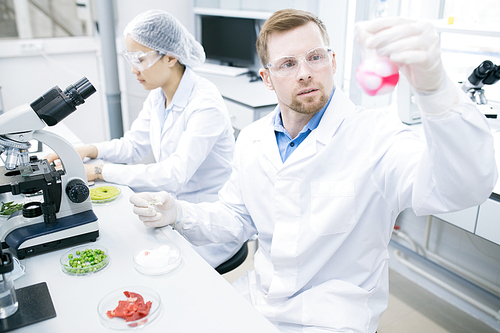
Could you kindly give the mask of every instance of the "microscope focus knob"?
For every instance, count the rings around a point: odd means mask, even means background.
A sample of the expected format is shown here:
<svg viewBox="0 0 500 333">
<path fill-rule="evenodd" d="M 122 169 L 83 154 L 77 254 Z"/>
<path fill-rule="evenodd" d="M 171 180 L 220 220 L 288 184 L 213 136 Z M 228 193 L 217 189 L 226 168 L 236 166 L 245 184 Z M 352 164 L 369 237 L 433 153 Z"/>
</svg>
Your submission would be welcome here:
<svg viewBox="0 0 500 333">
<path fill-rule="evenodd" d="M 81 203 L 83 202 L 89 197 L 90 193 L 89 189 L 84 181 L 80 179 L 72 179 L 74 180 L 69 181 L 66 186 L 66 193 L 71 201 L 75 203 Z"/>
</svg>

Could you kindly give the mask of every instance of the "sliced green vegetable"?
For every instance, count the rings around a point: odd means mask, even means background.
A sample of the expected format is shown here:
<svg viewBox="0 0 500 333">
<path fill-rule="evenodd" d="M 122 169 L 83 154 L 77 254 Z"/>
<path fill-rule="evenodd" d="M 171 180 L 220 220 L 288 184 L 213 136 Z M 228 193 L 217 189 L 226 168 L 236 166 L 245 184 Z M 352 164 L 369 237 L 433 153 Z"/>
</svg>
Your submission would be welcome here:
<svg viewBox="0 0 500 333">
<path fill-rule="evenodd" d="M 10 215 L 22 209 L 23 205 L 23 203 L 21 203 L 15 204 L 14 201 L 9 201 L 11 202 L 2 202 L 2 204 L 0 208 L 0 215 Z"/>
</svg>

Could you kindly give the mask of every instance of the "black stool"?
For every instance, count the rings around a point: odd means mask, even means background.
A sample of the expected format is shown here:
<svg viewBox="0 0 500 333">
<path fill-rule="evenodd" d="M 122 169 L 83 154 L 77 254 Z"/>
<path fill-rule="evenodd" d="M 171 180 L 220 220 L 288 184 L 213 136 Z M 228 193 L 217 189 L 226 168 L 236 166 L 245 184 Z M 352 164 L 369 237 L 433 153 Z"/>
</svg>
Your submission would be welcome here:
<svg viewBox="0 0 500 333">
<path fill-rule="evenodd" d="M 233 270 L 234 269 L 241 265 L 246 259 L 248 254 L 248 246 L 247 242 L 245 242 L 236 254 L 225 262 L 221 264 L 217 267 L 214 269 L 221 275 Z"/>
</svg>

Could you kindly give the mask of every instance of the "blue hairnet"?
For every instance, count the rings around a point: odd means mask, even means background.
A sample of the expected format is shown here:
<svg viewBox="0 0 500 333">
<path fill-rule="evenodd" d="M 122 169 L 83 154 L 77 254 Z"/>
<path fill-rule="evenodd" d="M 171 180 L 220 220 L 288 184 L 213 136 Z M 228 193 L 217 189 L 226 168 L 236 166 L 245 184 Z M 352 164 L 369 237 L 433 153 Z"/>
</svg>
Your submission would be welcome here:
<svg viewBox="0 0 500 333">
<path fill-rule="evenodd" d="M 142 45 L 165 54 L 176 58 L 181 63 L 192 68 L 203 64 L 205 60 L 205 53 L 202 46 L 187 30 L 177 19 L 167 12 L 162 10 L 149 10 L 138 15 L 128 24 L 124 30 L 124 36 L 130 35 L 133 40 Z"/>
</svg>

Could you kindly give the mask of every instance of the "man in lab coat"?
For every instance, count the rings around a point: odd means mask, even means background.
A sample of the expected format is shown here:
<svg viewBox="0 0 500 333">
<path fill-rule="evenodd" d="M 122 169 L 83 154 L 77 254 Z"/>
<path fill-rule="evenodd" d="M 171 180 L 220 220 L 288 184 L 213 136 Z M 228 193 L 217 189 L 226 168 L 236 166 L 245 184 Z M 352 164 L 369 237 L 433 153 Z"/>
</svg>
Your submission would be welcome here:
<svg viewBox="0 0 500 333">
<path fill-rule="evenodd" d="M 333 82 L 336 65 L 324 24 L 310 13 L 296 10 L 283 10 L 275 13 L 263 26 L 257 42 L 257 49 L 264 68 L 259 71 L 265 85 L 276 93 L 278 105 L 273 113 L 242 130 L 237 141 L 232 175 L 219 194 L 219 202 L 192 204 L 174 199 L 164 192 L 136 194 L 130 198 L 134 211 L 147 226 L 156 227 L 171 225 L 192 243 L 201 244 L 235 241 L 243 242 L 258 233 L 259 246 L 254 258 L 255 269 L 233 284 L 253 305 L 283 332 L 339 332 L 374 333 L 388 301 L 388 245 L 396 218 L 401 211 L 409 207 L 418 215 L 454 211 L 480 204 L 488 198 L 497 179 L 492 137 L 485 118 L 462 92 L 447 77 L 441 65 L 439 39 L 431 24 L 398 18 L 386 18 L 360 24 L 358 30 L 360 42 L 394 61 L 412 85 L 422 113 L 425 138 L 419 138 L 391 112 L 365 110 L 355 106 Z M 154 211 L 148 210 L 147 203 L 154 195 L 165 202 Z"/>
</svg>

